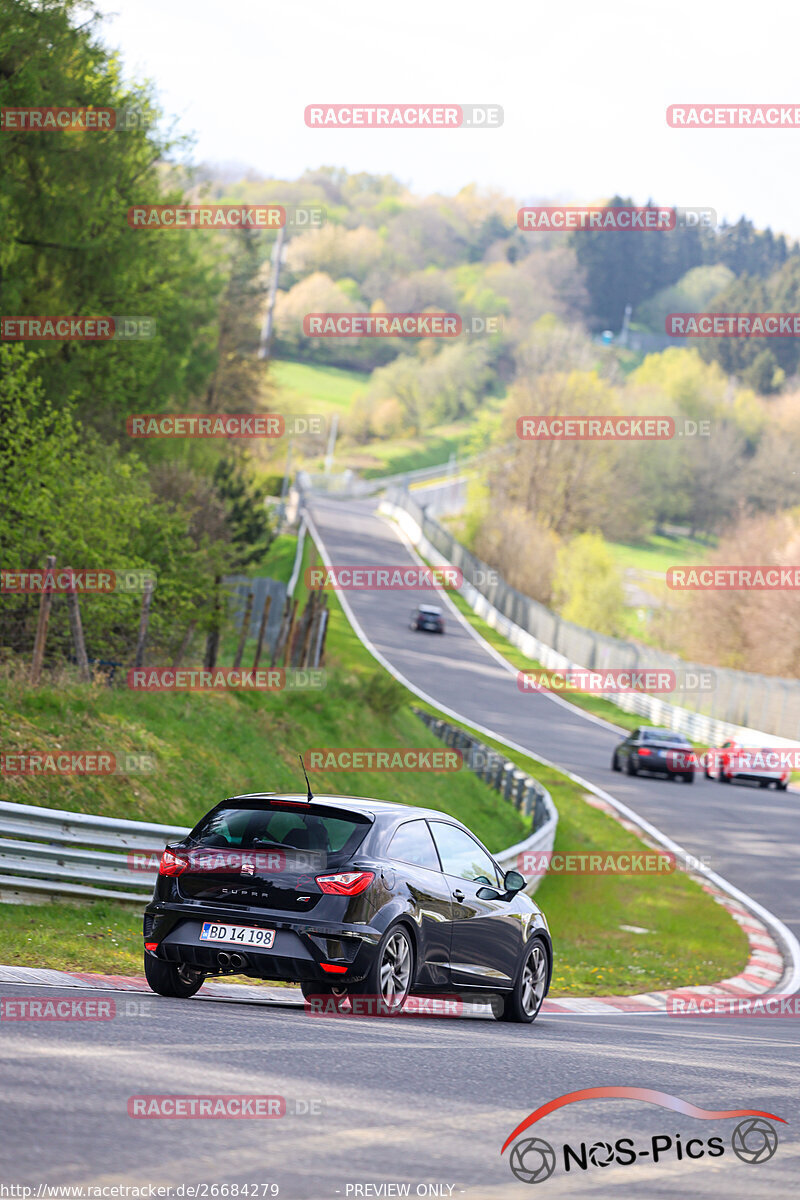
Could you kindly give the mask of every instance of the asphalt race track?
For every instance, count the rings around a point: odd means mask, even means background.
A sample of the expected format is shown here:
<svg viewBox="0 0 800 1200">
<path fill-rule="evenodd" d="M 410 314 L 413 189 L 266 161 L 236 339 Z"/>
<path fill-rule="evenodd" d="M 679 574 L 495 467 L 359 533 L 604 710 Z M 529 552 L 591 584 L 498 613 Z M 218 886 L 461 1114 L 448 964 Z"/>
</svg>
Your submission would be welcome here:
<svg viewBox="0 0 800 1200">
<path fill-rule="evenodd" d="M 530 1131 L 554 1147 L 556 1166 L 543 1194 L 550 1196 L 784 1197 L 793 1193 L 798 1170 L 797 1101 L 800 1090 L 796 1019 L 674 1018 L 662 1014 L 542 1015 L 532 1027 L 504 1026 L 487 1017 L 368 1019 L 312 1017 L 295 1004 L 214 999 L 170 1000 L 141 993 L 80 991 L 80 997 L 114 996 L 119 1015 L 108 1022 L 4 1021 L 0 1027 L 0 1184 L 67 1185 L 171 1186 L 176 1197 L 254 1195 L 303 1200 L 410 1195 L 501 1200 L 530 1194 L 499 1150 L 514 1128 L 536 1107 L 569 1091 L 604 1086 L 646 1087 L 708 1110 L 757 1109 L 784 1118 L 777 1153 L 766 1162 L 741 1161 L 730 1144 L 738 1117 L 696 1118 L 651 1103 L 616 1099 L 589 1099 L 548 1115 Z M 616 734 L 541 695 L 522 694 L 511 675 L 451 616 L 444 638 L 411 633 L 408 613 L 430 593 L 351 592 L 347 598 L 365 634 L 397 671 L 440 703 L 607 789 L 694 854 L 710 856 L 713 869 L 799 931 L 796 795 L 697 781 L 692 785 L 611 774 L 610 760 Z M 328 554 L 338 564 L 402 564 L 413 560 L 390 526 L 372 514 L 372 504 L 313 501 L 313 518 Z M 287 1114 L 275 1120 L 137 1120 L 128 1115 L 128 1098 L 149 1094 L 210 1094 L 282 1095 Z M 630 1137 L 636 1162 L 603 1166 L 605 1147 Z M 0 984 L 0 997 L 65 995 L 56 989 Z M 595 1159 L 565 1172 L 564 1144 Z M 710 1137 L 722 1138 L 723 1155 L 708 1157 Z"/>
<path fill-rule="evenodd" d="M 420 1184 L 445 1186 L 438 1194 L 497 1200 L 528 1195 L 499 1149 L 515 1127 L 540 1103 L 581 1087 L 626 1084 L 668 1092 L 708 1109 L 760 1108 L 790 1121 L 774 1159 L 765 1163 L 742 1163 L 730 1150 L 735 1119 L 697 1120 L 648 1104 L 610 1099 L 576 1104 L 548 1116 L 533 1130 L 562 1154 L 561 1147 L 634 1138 L 637 1152 L 649 1151 L 633 1165 L 564 1170 L 560 1160 L 545 1195 L 567 1196 L 784 1197 L 799 1166 L 793 1127 L 799 1084 L 794 1020 L 712 1018 L 541 1016 L 533 1027 L 509 1027 L 484 1019 L 342 1019 L 307 1016 L 300 1009 L 202 999 L 202 992 L 191 1001 L 145 998 L 147 1016 L 121 1016 L 110 1022 L 3 1022 L 2 1157 L 15 1165 L 2 1169 L 2 1182 L 148 1185 L 278 1183 L 282 1200 L 336 1200 L 336 1196 L 381 1196 L 347 1187 L 409 1182 L 412 1197 Z M 280 1095 L 301 1112 L 274 1120 L 140 1120 L 127 1116 L 127 1098 L 145 1093 L 212 1093 Z M 725 1153 L 716 1159 L 678 1160 L 674 1151 L 653 1163 L 651 1138 L 724 1138 Z M 1 985 L 0 996 L 31 994 L 31 988 Z M 117 994 L 122 1010 L 132 994 Z"/>
</svg>

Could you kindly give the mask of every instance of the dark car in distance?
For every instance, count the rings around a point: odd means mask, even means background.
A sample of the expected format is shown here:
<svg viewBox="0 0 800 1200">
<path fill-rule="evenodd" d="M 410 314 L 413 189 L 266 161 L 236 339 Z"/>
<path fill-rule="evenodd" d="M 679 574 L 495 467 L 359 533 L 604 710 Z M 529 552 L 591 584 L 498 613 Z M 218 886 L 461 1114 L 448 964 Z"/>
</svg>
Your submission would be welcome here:
<svg viewBox="0 0 800 1200">
<path fill-rule="evenodd" d="M 615 748 L 612 758 L 612 770 L 617 771 L 625 770 L 628 775 L 636 775 L 643 772 L 671 777 L 680 776 L 686 783 L 693 783 L 696 764 L 696 757 L 692 745 L 684 735 L 669 730 L 650 727 L 637 728 Z"/>
<path fill-rule="evenodd" d="M 207 977 L 234 974 L 299 983 L 305 996 L 377 997 L 386 1014 L 398 1013 L 409 994 L 455 993 L 490 999 L 497 1019 L 533 1022 L 549 988 L 553 964 L 550 932 L 544 914 L 524 891 L 525 878 L 514 870 L 504 873 L 483 845 L 458 821 L 441 812 L 363 798 L 259 793 L 226 799 L 212 809 L 182 841 L 164 850 L 153 897 L 144 914 L 144 970 L 151 989 L 165 996 L 193 996 Z"/>
<path fill-rule="evenodd" d="M 421 631 L 428 631 L 443 634 L 445 627 L 443 612 L 440 606 L 421 604 L 412 612 L 410 626 L 412 630 Z"/>
</svg>

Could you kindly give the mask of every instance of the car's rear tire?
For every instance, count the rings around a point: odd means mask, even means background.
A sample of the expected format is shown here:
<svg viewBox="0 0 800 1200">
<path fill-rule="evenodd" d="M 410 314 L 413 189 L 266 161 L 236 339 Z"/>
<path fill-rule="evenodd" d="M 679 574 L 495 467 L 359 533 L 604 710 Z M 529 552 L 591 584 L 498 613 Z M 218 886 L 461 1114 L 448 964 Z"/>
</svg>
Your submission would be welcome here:
<svg viewBox="0 0 800 1200">
<path fill-rule="evenodd" d="M 532 1023 L 539 1013 L 547 985 L 548 955 L 543 939 L 536 936 L 526 945 L 512 991 L 499 994 L 496 1002 L 492 1004 L 492 1010 L 496 1020 L 519 1023 Z"/>
<path fill-rule="evenodd" d="M 144 960 L 145 976 L 149 986 L 156 993 L 167 997 L 189 998 L 199 990 L 205 979 L 204 974 L 182 965 L 160 960 L 145 951 Z"/>
<path fill-rule="evenodd" d="M 718 782 L 723 783 L 729 784 L 731 781 L 730 777 L 725 775 L 724 771 L 721 766 L 717 777 Z"/>
<path fill-rule="evenodd" d="M 626 769 L 629 776 L 636 776 L 638 773 L 637 769 L 633 762 L 633 758 L 630 754 L 627 759 L 627 765 Z"/>
<path fill-rule="evenodd" d="M 770 781 L 765 779 L 759 781 L 759 787 L 763 789 L 767 789 L 770 785 Z"/>
<path fill-rule="evenodd" d="M 778 781 L 776 785 L 777 790 L 780 790 L 785 792 L 788 788 L 788 781 Z"/>
<path fill-rule="evenodd" d="M 403 925 L 393 925 L 385 933 L 378 947 L 372 962 L 364 979 L 348 987 L 349 994 L 374 997 L 382 1015 L 396 1015 L 400 1013 L 414 982 L 415 956 L 412 935 Z"/>
<path fill-rule="evenodd" d="M 694 781 L 694 772 L 686 772 L 683 774 L 683 778 L 686 783 L 692 784 Z"/>
<path fill-rule="evenodd" d="M 612 757 L 611 769 L 615 772 L 620 772 L 621 770 L 616 750 Z"/>
<path fill-rule="evenodd" d="M 330 998 L 337 1008 L 343 1008 L 348 998 L 347 989 L 326 981 L 327 982 L 302 982 L 300 986 L 305 1001 L 321 997 Z"/>
</svg>

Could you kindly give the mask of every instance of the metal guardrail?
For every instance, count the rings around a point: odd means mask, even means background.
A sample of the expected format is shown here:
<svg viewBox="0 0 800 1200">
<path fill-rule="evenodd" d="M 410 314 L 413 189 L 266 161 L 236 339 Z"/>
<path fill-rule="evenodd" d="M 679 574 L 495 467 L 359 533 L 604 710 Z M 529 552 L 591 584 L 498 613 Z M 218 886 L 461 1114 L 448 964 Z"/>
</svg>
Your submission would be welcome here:
<svg viewBox="0 0 800 1200">
<path fill-rule="evenodd" d="M 413 711 L 445 744 L 465 753 L 465 762 L 478 776 L 506 798 L 516 809 L 532 819 L 532 831 L 529 837 L 521 842 L 505 849 L 495 856 L 505 870 L 520 869 L 520 855 L 553 851 L 558 821 L 558 812 L 548 791 L 541 783 L 518 768 L 502 754 L 495 751 L 466 731 L 413 705 Z M 531 896 L 541 882 L 543 875 L 536 875 L 530 879 L 525 890 Z"/>
<path fill-rule="evenodd" d="M 0 801 L 0 902 L 23 903 L 49 898 L 92 900 L 105 899 L 142 908 L 152 892 L 158 868 L 152 858 L 168 843 L 179 840 L 189 833 L 189 827 L 134 821 Z M 532 817 L 535 832 L 529 839 L 497 855 L 502 865 L 513 866 L 519 852 L 552 848 L 557 814 L 547 791 L 465 732 L 449 727 L 473 746 L 487 752 L 485 778 L 492 769 L 506 798 Z M 503 769 L 498 774 L 496 760 L 500 760 Z"/>
<path fill-rule="evenodd" d="M 504 756 L 462 729 L 434 716 L 425 710 L 412 705 L 412 710 L 438 738 L 444 741 L 446 745 L 462 752 L 464 765 L 507 800 L 525 816 L 532 818 L 532 831 L 537 832 L 551 816 L 546 802 L 550 799 L 548 790 L 535 779 L 519 769 Z"/>
<path fill-rule="evenodd" d="M 157 870 L 147 859 L 147 855 L 159 851 L 167 842 L 180 839 L 189 832 L 188 828 L 91 815 L 0 801 L 0 899 L 19 902 L 41 896 L 110 899 L 121 903 L 143 905 L 151 893 Z"/>
</svg>

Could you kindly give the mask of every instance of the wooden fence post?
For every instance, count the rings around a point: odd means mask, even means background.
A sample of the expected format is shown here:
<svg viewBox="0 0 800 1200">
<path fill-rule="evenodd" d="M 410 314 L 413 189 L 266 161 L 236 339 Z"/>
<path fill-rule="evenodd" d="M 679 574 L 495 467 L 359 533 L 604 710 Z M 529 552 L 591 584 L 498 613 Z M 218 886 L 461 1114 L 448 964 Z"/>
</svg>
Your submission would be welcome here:
<svg viewBox="0 0 800 1200">
<path fill-rule="evenodd" d="M 253 671 L 257 670 L 262 652 L 272 600 L 272 595 L 268 592 L 265 602 L 260 624 L 253 666 Z"/>
<path fill-rule="evenodd" d="M 142 598 L 141 612 L 134 667 L 139 668 L 143 667 L 144 650 L 149 624 L 150 609 L 153 595 L 153 583 L 149 578 L 146 583 Z"/>
<path fill-rule="evenodd" d="M 321 630 L 319 640 L 318 649 L 316 655 L 316 660 L 313 665 L 320 668 L 324 663 L 325 645 L 330 615 L 330 611 L 327 605 L 327 596 L 325 596 L 321 617 Z"/>
<path fill-rule="evenodd" d="M 211 622 L 207 636 L 204 663 L 204 669 L 211 671 L 216 667 L 219 646 L 221 618 L 221 601 L 220 588 L 222 576 L 216 575 L 214 582 L 214 603 Z"/>
<path fill-rule="evenodd" d="M 254 592 L 250 590 L 247 597 L 240 636 L 233 667 L 236 670 L 240 669 L 246 641 L 249 633 L 250 622 L 254 601 Z"/>
<path fill-rule="evenodd" d="M 278 657 L 283 645 L 291 603 L 291 599 L 287 593 L 284 603 L 278 633 L 272 650 L 270 662 L 270 667 L 274 667 L 277 663 Z"/>
<path fill-rule="evenodd" d="M 91 678 L 82 625 L 78 596 L 76 591 L 68 591 L 66 595 L 70 628 L 80 677 L 85 682 L 89 682 Z"/>
<path fill-rule="evenodd" d="M 281 654 L 284 666 L 290 665 L 290 656 L 296 615 L 298 604 L 297 599 L 292 599 L 289 620 L 284 643 L 281 649 Z"/>
<path fill-rule="evenodd" d="M 31 684 L 35 686 L 39 683 L 42 667 L 50 612 L 52 601 L 52 591 L 43 591 L 41 595 L 36 633 L 35 637 L 31 670 Z M 47 559 L 47 571 L 55 569 L 56 560 L 55 556 L 49 555 Z"/>
<path fill-rule="evenodd" d="M 293 657 L 292 665 L 302 668 L 306 665 L 311 632 L 315 622 L 316 614 L 316 592 L 310 592 L 308 598 L 301 625 L 298 631 L 298 646 Z"/>
<path fill-rule="evenodd" d="M 196 620 L 192 620 L 189 624 L 180 646 L 176 654 L 173 659 L 172 668 L 176 669 L 179 665 L 187 651 L 193 635 L 197 622 Z"/>
</svg>

